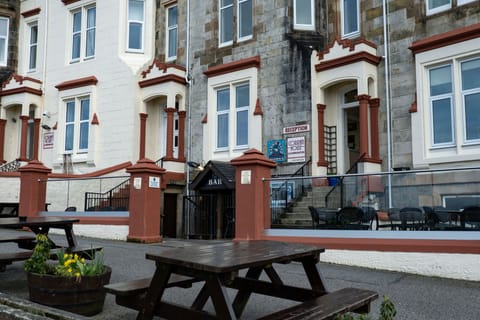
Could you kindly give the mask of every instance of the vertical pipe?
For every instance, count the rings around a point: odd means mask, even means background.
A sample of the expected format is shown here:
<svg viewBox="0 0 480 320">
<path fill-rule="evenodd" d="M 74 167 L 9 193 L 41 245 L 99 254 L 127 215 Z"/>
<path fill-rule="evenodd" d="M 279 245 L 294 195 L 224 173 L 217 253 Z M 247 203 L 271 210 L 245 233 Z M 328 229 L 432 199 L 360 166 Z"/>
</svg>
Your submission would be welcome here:
<svg viewBox="0 0 480 320">
<path fill-rule="evenodd" d="M 188 139 L 187 146 L 187 161 L 191 161 L 191 122 L 191 97 L 190 62 L 189 58 L 190 34 L 190 0 L 187 0 L 187 11 L 186 38 L 186 48 L 185 52 L 186 56 L 186 75 L 186 79 L 188 90 L 187 106 L 186 111 L 188 115 L 187 119 L 188 123 L 187 127 L 188 131 L 186 137 Z M 186 233 L 188 239 L 190 232 L 190 205 L 187 205 L 185 215 Z M 189 197 L 190 171 L 190 167 L 186 164 L 186 196 Z"/>
</svg>

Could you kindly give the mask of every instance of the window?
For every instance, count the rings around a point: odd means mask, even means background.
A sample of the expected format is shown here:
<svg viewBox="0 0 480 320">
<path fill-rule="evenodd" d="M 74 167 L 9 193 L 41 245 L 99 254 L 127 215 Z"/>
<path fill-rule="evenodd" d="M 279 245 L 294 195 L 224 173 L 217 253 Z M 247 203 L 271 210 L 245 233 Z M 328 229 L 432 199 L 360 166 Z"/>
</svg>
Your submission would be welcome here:
<svg viewBox="0 0 480 320">
<path fill-rule="evenodd" d="M 432 144 L 435 146 L 449 144 L 453 144 L 454 140 L 453 131 L 453 108 L 452 103 L 453 95 L 452 84 L 451 65 L 431 69 L 429 73 L 430 83 L 430 91 L 432 122 Z"/>
<path fill-rule="evenodd" d="M 235 20 L 237 24 L 237 41 L 244 41 L 252 38 L 253 30 L 253 0 L 236 0 L 237 8 L 237 19 L 234 19 L 234 0 L 220 0 L 219 21 L 219 38 L 220 46 L 224 46 L 231 45 L 234 40 L 234 32 Z"/>
<path fill-rule="evenodd" d="M 471 3 L 477 0 L 457 0 L 457 5 L 459 6 L 465 4 Z"/>
<path fill-rule="evenodd" d="M 250 101 L 250 86 L 248 83 L 244 84 L 231 85 L 227 87 L 216 89 L 216 108 L 217 128 L 216 133 L 217 141 L 216 146 L 218 150 L 230 148 L 232 143 L 234 148 L 242 148 L 248 146 L 248 137 Z M 230 133 L 234 132 L 234 139 L 230 141 Z M 234 104 L 230 103 L 234 100 Z"/>
<path fill-rule="evenodd" d="M 315 30 L 314 9 L 314 0 L 294 0 L 294 29 L 301 30 Z"/>
<path fill-rule="evenodd" d="M 6 66 L 7 64 L 7 54 L 8 44 L 9 24 L 9 20 L 8 18 L 0 17 L 0 66 Z"/>
<path fill-rule="evenodd" d="M 73 63 L 84 59 L 93 57 L 95 54 L 95 44 L 96 22 L 96 7 L 90 7 L 88 8 L 82 8 L 72 12 L 72 40 L 71 59 Z"/>
<path fill-rule="evenodd" d="M 465 122 L 465 142 L 480 142 L 480 79 L 478 76 L 480 73 L 480 58 L 462 62 L 460 70 L 461 70 L 462 98 Z"/>
<path fill-rule="evenodd" d="M 128 50 L 141 52 L 143 50 L 144 40 L 143 42 L 144 32 L 145 10 L 145 4 L 143 0 L 128 0 L 128 33 L 127 37 L 128 39 Z"/>
<path fill-rule="evenodd" d="M 176 58 L 177 52 L 177 46 L 178 24 L 177 20 L 178 16 L 177 6 L 175 5 L 167 8 L 167 21 L 166 46 L 167 50 L 166 54 L 167 60 L 172 60 Z"/>
<path fill-rule="evenodd" d="M 359 5 L 359 0 L 342 0 L 342 6 L 341 10 L 342 14 L 342 37 L 353 37 L 358 35 L 360 31 L 359 24 L 359 14 L 360 10 Z"/>
<path fill-rule="evenodd" d="M 427 11 L 427 15 L 434 14 L 451 8 L 451 0 L 428 0 L 426 1 Z"/>
<path fill-rule="evenodd" d="M 37 23 L 33 23 L 29 25 L 29 49 L 28 53 L 29 57 L 28 68 L 29 71 L 33 71 L 36 69 L 37 59 L 38 31 L 38 27 Z"/>
<path fill-rule="evenodd" d="M 65 153 L 84 153 L 88 151 L 89 126 L 90 114 L 90 97 L 84 97 L 82 98 L 74 99 L 66 101 L 65 106 Z"/>
</svg>

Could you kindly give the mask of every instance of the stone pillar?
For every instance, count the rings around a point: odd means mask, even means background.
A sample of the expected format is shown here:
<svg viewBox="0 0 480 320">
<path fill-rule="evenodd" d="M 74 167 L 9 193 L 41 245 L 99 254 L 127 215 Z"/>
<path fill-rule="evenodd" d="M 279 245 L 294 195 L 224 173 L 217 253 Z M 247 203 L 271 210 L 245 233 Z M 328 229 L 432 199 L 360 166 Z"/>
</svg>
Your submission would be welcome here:
<svg viewBox="0 0 480 320">
<path fill-rule="evenodd" d="M 235 222 L 235 232 L 236 240 L 257 240 L 261 239 L 265 228 L 270 228 L 270 223 L 271 219 L 270 212 L 270 190 L 269 181 L 263 181 L 264 178 L 269 179 L 271 176 L 271 169 L 275 167 L 276 163 L 268 158 L 262 153 L 255 149 L 250 149 L 241 156 L 231 160 L 230 163 L 236 167 L 235 179 L 236 179 L 235 201 L 236 205 Z"/>
<path fill-rule="evenodd" d="M 178 151 L 178 160 L 181 161 L 186 161 L 185 154 L 185 129 L 186 111 L 180 111 L 178 112 L 179 118 L 179 126 L 178 131 L 179 129 L 179 133 L 178 140 L 179 138 Z"/>
<path fill-rule="evenodd" d="M 0 164 L 4 163 L 6 162 L 4 158 L 5 140 L 5 128 L 7 120 L 3 119 L 0 119 Z"/>
<path fill-rule="evenodd" d="M 146 121 L 148 116 L 149 115 L 145 113 L 141 113 L 139 114 L 140 118 L 140 128 L 139 155 L 139 159 L 144 159 L 145 157 L 146 134 Z"/>
<path fill-rule="evenodd" d="M 322 104 L 317 104 L 317 109 L 318 137 L 318 157 L 317 166 L 328 167 L 328 163 L 325 159 L 325 142 L 324 121 L 324 110 L 326 109 L 326 105 Z"/>
<path fill-rule="evenodd" d="M 173 126 L 174 118 L 174 114 L 177 110 L 174 108 L 166 108 L 165 111 L 167 114 L 167 125 L 166 132 L 167 130 L 166 139 L 166 154 L 165 158 L 169 160 L 173 160 L 173 138 L 174 124 Z"/>
<path fill-rule="evenodd" d="M 365 154 L 367 158 L 369 158 L 368 131 L 368 103 L 370 96 L 365 94 L 363 95 L 359 95 L 357 98 L 359 102 L 359 113 L 360 135 L 360 144 L 359 149 L 360 155 Z"/>
<path fill-rule="evenodd" d="M 20 148 L 20 152 L 19 159 L 24 161 L 28 160 L 26 155 L 27 141 L 28 125 L 28 121 L 29 117 L 27 116 L 22 115 L 19 117 L 21 121 L 21 131 Z"/>
<path fill-rule="evenodd" d="M 20 173 L 20 185 L 19 208 L 19 215 L 26 216 L 37 216 L 39 211 L 45 211 L 46 191 L 48 175 L 51 171 L 51 169 L 47 168 L 39 160 L 32 160 L 26 165 L 17 169 Z"/>
<path fill-rule="evenodd" d="M 380 101 L 380 99 L 376 98 L 374 99 L 370 99 L 369 104 L 370 102 L 370 122 L 371 150 L 371 157 L 375 160 L 380 160 L 379 149 L 379 140 L 378 117 L 378 112 Z"/>
<path fill-rule="evenodd" d="M 136 164 L 125 169 L 131 175 L 130 180 L 130 192 L 129 209 L 130 213 L 129 224 L 129 233 L 126 240 L 131 241 L 147 243 L 160 242 L 162 238 L 160 234 L 161 192 L 161 179 L 166 170 L 159 167 L 151 159 L 140 159 Z"/>
</svg>

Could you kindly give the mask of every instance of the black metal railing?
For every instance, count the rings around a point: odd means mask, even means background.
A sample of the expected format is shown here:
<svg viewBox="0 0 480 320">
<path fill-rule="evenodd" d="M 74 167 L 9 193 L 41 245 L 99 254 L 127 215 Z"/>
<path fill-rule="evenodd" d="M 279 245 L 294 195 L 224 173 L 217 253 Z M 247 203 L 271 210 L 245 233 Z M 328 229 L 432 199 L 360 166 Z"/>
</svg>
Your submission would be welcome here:
<svg viewBox="0 0 480 320">
<path fill-rule="evenodd" d="M 17 171 L 20 165 L 20 161 L 16 160 L 9 162 L 2 165 L 0 165 L 0 172 L 13 172 Z"/>
<path fill-rule="evenodd" d="M 129 186 L 129 179 L 124 181 L 118 185 L 107 191 L 103 193 L 89 192 L 85 192 L 84 209 L 86 211 L 128 211 L 129 205 L 129 197 L 130 193 Z"/>
<path fill-rule="evenodd" d="M 287 178 L 310 176 L 310 170 L 311 158 L 302 165 L 302 166 L 291 175 L 285 176 L 286 180 L 275 180 L 271 181 L 271 211 L 272 223 L 277 223 L 284 213 L 288 211 L 294 203 L 303 197 L 306 193 L 307 189 L 311 187 L 311 180 L 309 179 L 305 180 L 299 179 L 292 180 Z M 284 178 L 280 176 L 276 176 L 272 178 Z"/>
<path fill-rule="evenodd" d="M 340 208 L 345 206 L 344 191 L 344 181 L 345 175 L 340 177 L 335 177 L 336 182 L 333 187 L 325 196 L 325 203 L 326 207 L 333 208 Z M 347 175 L 353 173 L 358 173 L 358 165 L 365 157 L 367 153 L 362 153 L 352 165 L 345 173 Z M 329 203 L 329 199 L 335 195 L 339 195 L 338 200 L 339 198 L 339 203 L 335 204 Z"/>
</svg>

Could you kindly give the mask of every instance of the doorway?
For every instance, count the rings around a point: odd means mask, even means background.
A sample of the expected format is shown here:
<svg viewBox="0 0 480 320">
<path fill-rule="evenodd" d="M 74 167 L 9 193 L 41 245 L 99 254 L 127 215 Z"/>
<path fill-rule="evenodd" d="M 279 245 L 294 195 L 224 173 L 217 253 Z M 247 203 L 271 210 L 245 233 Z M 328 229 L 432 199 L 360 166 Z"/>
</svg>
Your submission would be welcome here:
<svg viewBox="0 0 480 320">
<path fill-rule="evenodd" d="M 171 193 L 164 193 L 164 208 L 162 220 L 163 236 L 172 238 L 176 238 L 177 206 L 177 194 Z"/>
<path fill-rule="evenodd" d="M 353 166 L 360 155 L 360 149 L 359 142 L 360 144 L 359 115 L 359 106 L 355 107 L 344 108 L 344 129 L 345 163 L 345 173 Z"/>
</svg>

